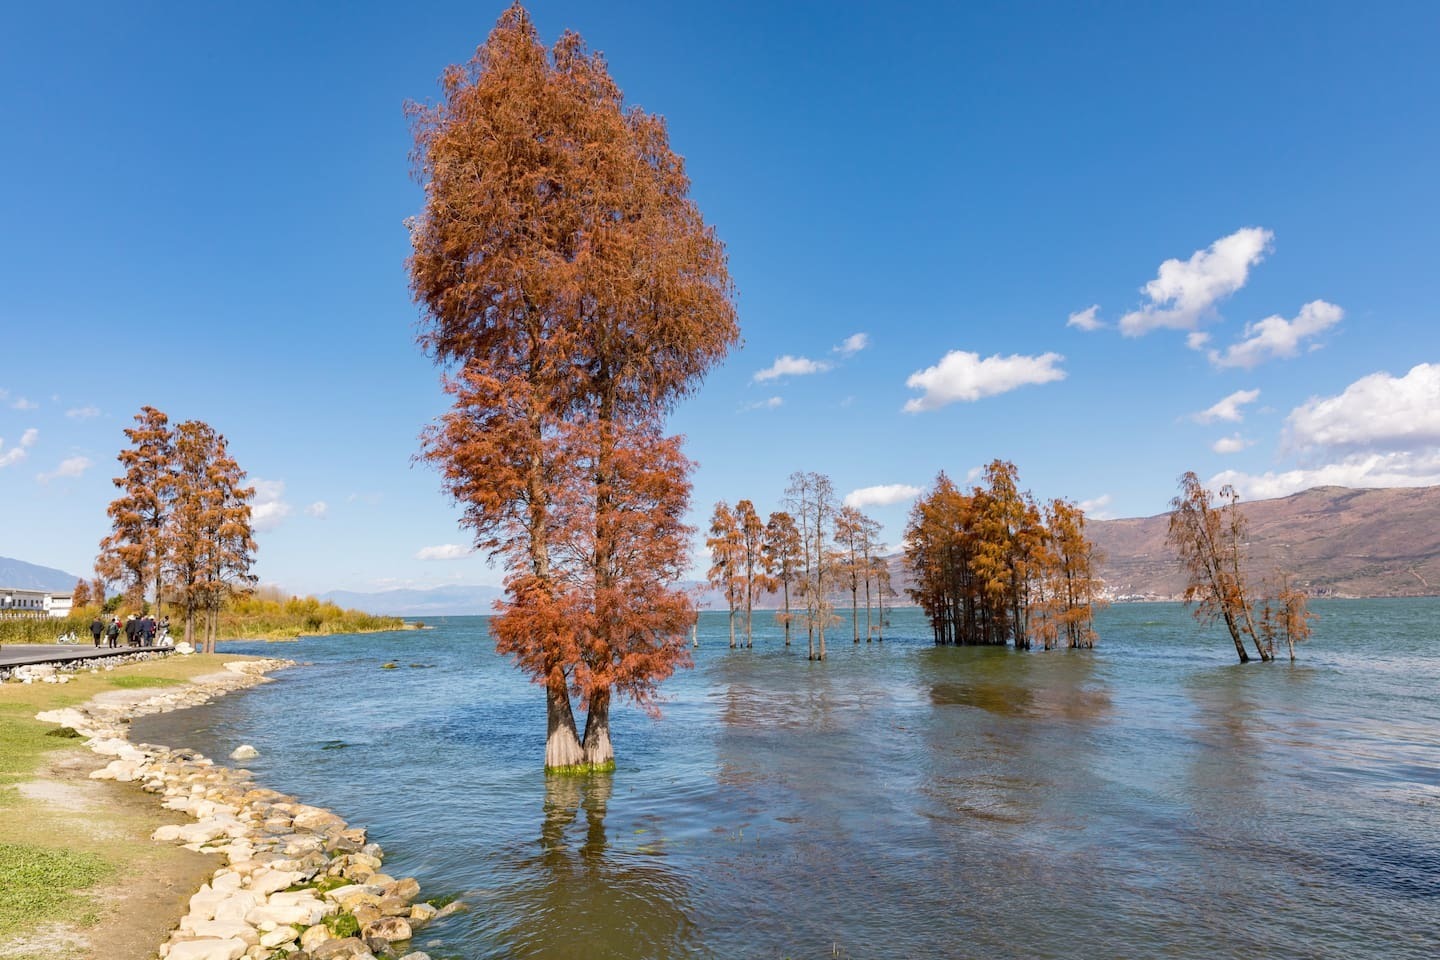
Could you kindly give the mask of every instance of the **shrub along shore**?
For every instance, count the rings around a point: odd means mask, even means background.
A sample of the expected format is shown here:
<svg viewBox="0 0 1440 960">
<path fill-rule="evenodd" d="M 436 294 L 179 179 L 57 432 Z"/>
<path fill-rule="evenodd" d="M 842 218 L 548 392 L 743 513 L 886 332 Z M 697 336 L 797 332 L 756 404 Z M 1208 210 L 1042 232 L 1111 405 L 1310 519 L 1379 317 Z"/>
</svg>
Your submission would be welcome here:
<svg viewBox="0 0 1440 960">
<path fill-rule="evenodd" d="M 158 796 L 166 809 L 187 814 L 197 822 L 159 827 L 151 838 L 222 856 L 224 863 L 190 899 L 188 908 L 158 952 L 165 960 L 254 960 L 395 957 L 423 960 L 424 954 L 405 952 L 415 928 L 462 907 L 418 902 L 419 884 L 412 878 L 394 878 L 383 873 L 381 848 L 333 813 L 256 785 L 247 771 L 228 768 L 194 752 L 129 742 L 125 735 L 130 718 L 201 704 L 223 694 L 265 682 L 264 673 L 292 665 L 289 661 L 171 656 L 165 664 L 141 664 L 112 671 L 84 671 L 66 686 L 8 684 L 0 688 L 0 736 L 32 743 L 30 770 L 15 770 L 20 775 L 34 772 L 47 744 L 33 745 L 39 738 L 63 745 L 84 739 L 91 751 L 112 759 L 89 779 L 131 782 Z M 0 877 L 8 888 L 17 878 L 44 887 L 65 864 L 5 876 L 5 860 L 0 855 Z M 38 924 L 74 910 L 75 894 L 65 908 L 19 918 L 19 926 Z M 64 704 L 22 721 L 14 715 L 28 704 Z M 198 675 L 190 671 L 203 659 L 205 668 L 221 671 Z M 134 865 L 122 859 L 111 867 L 123 873 Z M 83 692 L 104 691 L 82 702 Z"/>
</svg>

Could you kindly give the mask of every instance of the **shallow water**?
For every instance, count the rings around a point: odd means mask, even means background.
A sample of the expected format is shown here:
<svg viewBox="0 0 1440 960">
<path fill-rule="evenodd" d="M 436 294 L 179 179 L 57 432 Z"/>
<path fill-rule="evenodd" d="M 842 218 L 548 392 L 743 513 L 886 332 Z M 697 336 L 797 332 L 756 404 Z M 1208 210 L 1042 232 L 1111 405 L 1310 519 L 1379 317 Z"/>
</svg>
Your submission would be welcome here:
<svg viewBox="0 0 1440 960">
<path fill-rule="evenodd" d="M 1197 628 L 1179 605 L 1122 605 L 1103 613 L 1097 650 L 1040 652 L 934 647 L 918 610 L 896 610 L 884 644 L 851 644 L 848 623 L 832 632 L 826 663 L 807 662 L 803 640 L 786 650 L 768 612 L 758 615 L 754 650 L 729 650 L 724 615 L 703 615 L 695 667 L 666 684 L 670 700 L 658 722 L 626 707 L 612 718 L 619 766 L 612 776 L 567 780 L 542 775 L 544 708 L 539 692 L 492 651 L 482 618 L 451 618 L 426 631 L 302 640 L 298 645 L 227 644 L 226 651 L 289 655 L 309 665 L 277 674 L 277 682 L 199 709 L 137 721 L 134 737 L 224 756 L 243 741 L 259 748 L 258 779 L 366 826 L 387 851 L 387 872 L 418 876 L 427 895 L 457 892 L 475 908 L 425 930 L 416 948 L 467 958 L 1025 957 L 1435 957 L 1440 944 L 1440 600 L 1317 602 L 1322 619 L 1296 663 L 1237 665 L 1229 639 Z"/>
</svg>

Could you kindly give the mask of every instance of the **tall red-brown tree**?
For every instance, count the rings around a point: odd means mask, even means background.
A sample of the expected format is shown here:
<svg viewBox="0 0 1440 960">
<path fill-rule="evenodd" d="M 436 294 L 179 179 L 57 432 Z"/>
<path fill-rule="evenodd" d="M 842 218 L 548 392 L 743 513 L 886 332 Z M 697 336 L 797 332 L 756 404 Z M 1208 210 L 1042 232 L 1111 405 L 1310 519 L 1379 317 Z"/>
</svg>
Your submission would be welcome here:
<svg viewBox="0 0 1440 960">
<path fill-rule="evenodd" d="M 83 579 L 78 579 L 72 591 L 71 605 L 73 610 L 79 610 L 91 604 L 91 592 L 89 583 Z"/>
<path fill-rule="evenodd" d="M 688 492 L 685 462 L 664 455 L 642 470 L 632 462 L 635 438 L 662 439 L 657 421 L 739 338 L 723 247 L 692 203 L 682 161 L 670 148 L 663 119 L 626 106 L 602 59 L 568 33 L 547 53 L 521 4 L 509 8 L 471 62 L 445 71 L 441 104 L 412 108 L 417 174 L 427 192 L 423 212 L 412 221 L 411 285 L 426 317 L 420 340 L 440 364 L 461 367 L 449 380 L 456 406 L 426 435 L 424 456 L 439 465 L 480 545 L 508 561 L 507 597 L 492 625 L 498 646 L 548 690 L 547 767 L 607 766 L 612 755 L 608 719 L 612 692 L 646 696 L 638 674 L 621 683 L 613 669 L 658 598 L 626 590 L 623 583 L 649 574 L 627 564 L 655 561 L 626 547 L 628 485 L 662 482 L 653 472 L 665 471 Z M 590 595 L 552 565 L 558 502 L 586 504 Z M 587 732 L 581 744 L 570 701 L 572 692 L 586 701 Z M 503 467 L 494 479 L 470 475 L 494 461 Z M 669 673 L 658 653 L 646 662 L 655 677 Z M 563 525 L 568 535 L 579 536 L 572 510 Z M 575 484 L 591 488 L 580 502 L 568 490 Z M 681 654 L 665 645 L 672 666 Z"/>
<path fill-rule="evenodd" d="M 799 532 L 791 515 L 783 510 L 770 513 L 767 520 L 762 554 L 765 574 L 782 590 L 782 608 L 777 613 L 777 620 L 783 625 L 785 647 L 791 644 L 791 626 L 793 618 L 791 607 L 790 586 L 798 581 L 802 550 Z"/>
<path fill-rule="evenodd" d="M 1238 493 L 1229 484 L 1219 490 L 1220 507 L 1215 506 L 1211 493 L 1193 472 L 1187 472 L 1180 477 L 1180 492 L 1172 501 L 1167 536 L 1168 543 L 1176 550 L 1187 578 L 1183 601 L 1188 605 L 1195 604 L 1194 617 L 1203 624 L 1223 620 L 1241 663 L 1250 661 L 1246 640 L 1253 644 L 1260 659 L 1273 660 L 1273 654 L 1261 640 L 1255 623 L 1251 590 L 1244 567 L 1245 519 L 1238 506 Z"/>
<path fill-rule="evenodd" d="M 743 570 L 743 584 L 745 619 L 745 647 L 753 648 L 753 610 L 755 602 L 767 591 L 773 588 L 772 581 L 765 571 L 763 554 L 765 528 L 752 502 L 746 498 L 736 504 L 736 520 L 740 535 Z"/>
<path fill-rule="evenodd" d="M 721 591 L 727 602 L 729 635 L 729 645 L 732 650 L 736 647 L 736 617 L 745 593 L 743 582 L 744 550 L 742 533 L 736 515 L 727 502 L 722 500 L 715 504 L 706 544 L 711 556 L 711 565 L 707 573 L 708 584 Z"/>
<path fill-rule="evenodd" d="M 101 542 L 96 567 L 103 577 L 123 582 L 128 603 L 137 610 L 142 607 L 147 596 L 154 596 L 158 609 L 161 599 L 159 585 L 165 558 L 170 546 L 166 534 L 166 525 L 174 495 L 174 482 L 171 462 L 173 455 L 173 437 L 166 414 L 146 404 L 135 417 L 136 425 L 123 430 L 130 446 L 120 451 L 118 458 L 124 472 L 112 482 L 122 492 L 107 508 L 113 529 Z"/>
</svg>

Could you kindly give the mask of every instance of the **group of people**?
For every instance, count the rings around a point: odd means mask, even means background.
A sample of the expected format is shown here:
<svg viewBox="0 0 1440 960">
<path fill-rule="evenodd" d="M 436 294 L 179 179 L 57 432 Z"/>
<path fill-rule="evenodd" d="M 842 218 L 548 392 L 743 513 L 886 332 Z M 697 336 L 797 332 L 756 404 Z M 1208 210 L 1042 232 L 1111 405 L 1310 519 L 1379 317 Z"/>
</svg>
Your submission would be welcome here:
<svg viewBox="0 0 1440 960">
<path fill-rule="evenodd" d="M 157 621 L 152 615 L 135 616 L 127 615 L 123 623 L 118 616 L 112 616 L 108 624 L 98 614 L 90 624 L 90 630 L 96 649 L 102 645 L 102 636 L 107 642 L 108 647 L 115 648 L 119 645 L 119 637 L 124 634 L 127 646 L 147 646 L 169 643 L 170 618 L 166 616 Z"/>
</svg>

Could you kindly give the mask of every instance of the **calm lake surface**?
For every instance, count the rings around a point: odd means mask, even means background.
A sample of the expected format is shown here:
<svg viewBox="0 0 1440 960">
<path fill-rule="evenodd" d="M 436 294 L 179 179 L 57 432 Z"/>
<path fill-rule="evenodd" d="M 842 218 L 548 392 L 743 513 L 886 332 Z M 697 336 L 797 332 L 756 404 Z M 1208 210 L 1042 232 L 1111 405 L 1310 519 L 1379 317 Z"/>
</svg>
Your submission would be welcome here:
<svg viewBox="0 0 1440 960">
<path fill-rule="evenodd" d="M 934 647 L 918 610 L 896 610 L 884 644 L 851 644 L 849 622 L 833 631 L 826 663 L 807 662 L 803 637 L 787 650 L 769 612 L 758 615 L 754 650 L 729 650 L 723 613 L 702 615 L 694 667 L 666 685 L 670 700 L 658 722 L 626 706 L 612 718 L 619 767 L 612 776 L 572 779 L 543 776 L 544 705 L 539 691 L 492 651 L 482 617 L 435 621 L 435 630 L 226 646 L 226 651 L 295 657 L 308 665 L 277 674 L 277 682 L 199 709 L 137 721 L 134 739 L 195 748 L 221 760 L 242 741 L 261 751 L 248 765 L 264 784 L 335 810 L 385 846 L 387 873 L 417 876 L 427 896 L 458 893 L 474 910 L 425 929 L 414 945 L 439 957 L 711 958 L 1428 957 L 1440 954 L 1440 600 L 1316 602 L 1322 620 L 1296 663 L 1237 665 L 1229 638 L 1197 628 L 1179 605 L 1121 605 L 1103 613 L 1097 650 L 1040 652 Z"/>
</svg>

